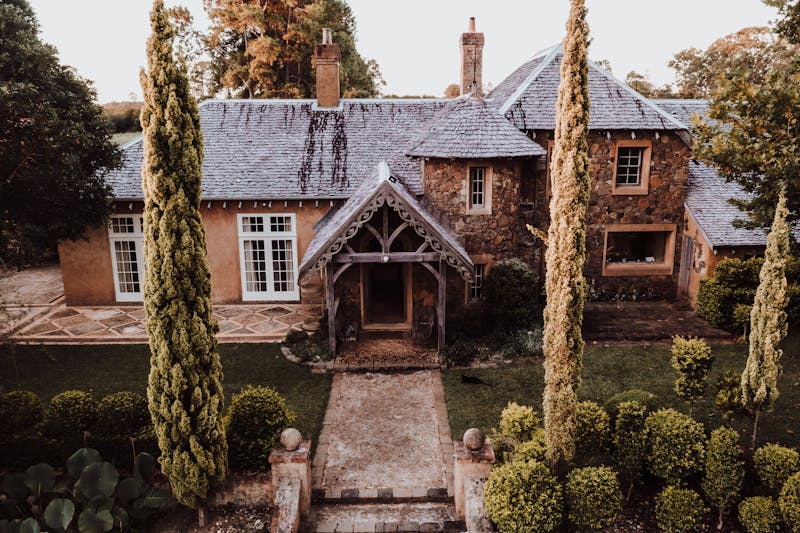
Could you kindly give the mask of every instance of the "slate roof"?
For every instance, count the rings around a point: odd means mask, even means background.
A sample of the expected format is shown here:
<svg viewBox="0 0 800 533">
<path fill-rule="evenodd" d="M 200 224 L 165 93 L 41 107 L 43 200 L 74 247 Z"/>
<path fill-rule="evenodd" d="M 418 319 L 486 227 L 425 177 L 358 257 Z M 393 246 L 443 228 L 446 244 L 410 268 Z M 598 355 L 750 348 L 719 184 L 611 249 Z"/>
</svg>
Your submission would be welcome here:
<svg viewBox="0 0 800 533">
<path fill-rule="evenodd" d="M 405 149 L 424 131 L 426 126 L 449 101 L 436 99 L 343 99 L 338 110 L 316 110 L 315 100 L 207 100 L 200 105 L 201 124 L 204 136 L 203 199 L 279 199 L 348 198 L 379 161 L 385 159 L 392 165 L 393 174 L 415 194 L 423 193 L 419 162 L 404 156 Z M 142 199 L 141 180 L 142 143 L 138 139 L 124 149 L 122 167 L 105 177 L 118 200 Z"/>
<path fill-rule="evenodd" d="M 535 63 L 535 58 L 511 75 L 512 80 L 503 82 L 487 96 L 488 100 L 520 130 L 555 130 L 556 103 L 560 78 L 560 69 L 563 53 L 560 44 L 540 54 L 541 60 Z M 594 63 L 589 61 L 590 129 L 611 130 L 621 129 L 632 130 L 686 130 L 688 127 Z M 508 96 L 510 85 L 520 78 L 525 71 L 529 71 L 523 83 Z"/>
<path fill-rule="evenodd" d="M 353 237 L 361 226 L 370 220 L 379 207 L 388 203 L 397 211 L 400 206 L 405 213 L 404 218 L 411 217 L 415 222 L 410 225 L 419 233 L 421 227 L 425 235 L 419 234 L 431 244 L 432 250 L 441 251 L 448 263 L 457 269 L 461 275 L 467 279 L 471 278 L 474 266 L 466 251 L 453 234 L 436 220 L 396 178 L 394 171 L 385 161 L 381 161 L 359 186 L 345 203 L 323 223 L 316 228 L 315 234 L 306 250 L 299 268 L 301 274 L 310 269 L 320 267 L 335 254 L 339 252 L 348 239 Z"/>
<path fill-rule="evenodd" d="M 546 155 L 546 151 L 515 127 L 494 108 L 489 106 L 482 98 L 468 96 L 459 98 L 446 106 L 431 123 L 421 138 L 414 142 L 407 151 L 406 155 L 417 157 L 458 158 L 498 158 Z"/>
<path fill-rule="evenodd" d="M 650 99 L 653 103 L 673 116 L 678 120 L 689 127 L 692 125 L 692 115 L 696 114 L 704 118 L 709 106 L 709 101 L 704 99 Z"/>
</svg>

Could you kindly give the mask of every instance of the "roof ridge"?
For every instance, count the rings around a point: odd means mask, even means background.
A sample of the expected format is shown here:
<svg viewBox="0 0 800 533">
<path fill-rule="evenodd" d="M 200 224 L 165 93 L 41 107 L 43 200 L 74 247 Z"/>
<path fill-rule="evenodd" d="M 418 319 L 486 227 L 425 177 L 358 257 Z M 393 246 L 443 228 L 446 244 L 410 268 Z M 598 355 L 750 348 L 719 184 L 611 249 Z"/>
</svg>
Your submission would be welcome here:
<svg viewBox="0 0 800 533">
<path fill-rule="evenodd" d="M 525 91 L 549 64 L 557 57 L 559 52 L 562 52 L 563 44 L 559 43 L 547 49 L 544 49 L 532 57 L 529 61 L 544 55 L 544 58 L 499 108 L 500 115 L 504 115 L 508 110 L 522 95 Z"/>
<path fill-rule="evenodd" d="M 678 120 L 672 115 L 658 106 L 649 99 L 645 97 L 625 83 L 620 80 L 591 60 L 587 60 L 589 66 L 593 68 L 616 84 L 620 86 L 631 95 L 638 100 L 640 100 L 670 122 L 679 127 L 679 129 L 689 130 L 688 126 Z"/>
</svg>

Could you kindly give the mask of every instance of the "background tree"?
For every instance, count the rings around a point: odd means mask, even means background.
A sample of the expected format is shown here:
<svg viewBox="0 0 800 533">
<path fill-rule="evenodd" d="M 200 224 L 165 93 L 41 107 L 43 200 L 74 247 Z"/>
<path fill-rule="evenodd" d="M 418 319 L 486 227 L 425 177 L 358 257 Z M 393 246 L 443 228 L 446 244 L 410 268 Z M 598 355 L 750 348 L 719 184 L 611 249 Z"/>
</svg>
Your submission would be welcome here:
<svg viewBox="0 0 800 533">
<path fill-rule="evenodd" d="M 677 53 L 667 65 L 676 72 L 678 95 L 683 98 L 709 98 L 725 79 L 737 74 L 752 84 L 761 84 L 769 73 L 780 68 L 798 53 L 798 48 L 781 38 L 766 27 L 747 27 L 716 40 L 704 51 L 694 48 L 685 49 Z"/>
<path fill-rule="evenodd" d="M 142 174 L 145 199 L 144 219 L 146 268 L 144 286 L 144 297 L 151 354 L 151 364 L 148 387 L 149 408 L 161 452 L 160 461 L 163 473 L 169 477 L 173 493 L 180 502 L 200 510 L 211 492 L 225 478 L 227 448 L 220 412 L 223 404 L 222 371 L 215 338 L 217 326 L 211 317 L 211 286 L 204 231 L 199 211 L 203 146 L 197 104 L 190 94 L 186 74 L 177 66 L 173 53 L 174 31 L 169 23 L 162 0 L 155 0 L 151 15 L 152 33 L 147 43 L 148 71 L 142 74 L 144 100 L 142 114 L 144 159 Z"/>
<path fill-rule="evenodd" d="M 548 456 L 554 469 L 559 459 L 570 459 L 574 454 L 575 415 L 584 344 L 581 329 L 586 290 L 583 268 L 585 263 L 586 210 L 589 194 L 589 163 L 587 137 L 589 117 L 588 70 L 587 52 L 589 31 L 586 22 L 586 9 L 583 0 L 572 0 L 566 35 L 563 45 L 563 57 L 557 107 L 554 156 L 553 155 L 551 216 L 546 253 L 546 275 L 545 286 L 547 298 L 544 316 L 545 389 L 543 399 L 544 422 Z"/>
<path fill-rule="evenodd" d="M 751 444 L 751 449 L 755 449 L 757 437 L 759 416 L 763 410 L 771 406 L 778 397 L 777 381 L 781 371 L 779 361 L 782 355 L 780 344 L 787 332 L 785 307 L 787 303 L 787 283 L 785 273 L 786 263 L 789 250 L 789 229 L 787 223 L 787 201 L 785 192 L 781 192 L 772 227 L 767 239 L 767 245 L 764 261 L 759 275 L 760 280 L 751 314 L 749 353 L 741 381 L 744 406 L 753 414 L 754 422 Z"/>
<path fill-rule="evenodd" d="M 780 17 L 775 23 L 775 31 L 793 44 L 800 45 L 800 0 L 763 0 L 764 4 L 779 8 L 779 13 Z"/>
<path fill-rule="evenodd" d="M 635 71 L 630 71 L 627 75 L 625 80 L 626 84 L 647 98 L 673 98 L 677 97 L 670 85 L 666 84 L 661 87 L 657 87 L 650 79 L 647 75 L 639 73 Z"/>
<path fill-rule="evenodd" d="M 27 0 L 0 1 L 0 137 L 0 260 L 20 264 L 30 261 L 41 255 L 54 253 L 58 239 L 79 239 L 87 226 L 104 224 L 110 209 L 110 188 L 104 183 L 103 175 L 118 164 L 119 153 L 111 141 L 111 129 L 95 102 L 96 95 L 90 84 L 71 69 L 59 63 L 55 48 L 40 41 L 35 15 Z"/>
<path fill-rule="evenodd" d="M 355 19 L 348 5 L 342 0 L 206 0 L 206 8 L 211 19 L 209 42 L 212 60 L 212 75 L 216 89 L 225 90 L 238 97 L 309 98 L 315 95 L 315 71 L 312 65 L 313 47 L 321 40 L 322 28 L 332 28 L 334 41 L 340 46 L 342 57 L 340 68 L 341 90 L 344 97 L 372 97 L 377 95 L 379 87 L 383 82 L 377 63 L 372 60 L 366 60 L 358 53 L 355 43 Z"/>
<path fill-rule="evenodd" d="M 455 98 L 461 95 L 460 85 L 454 83 L 447 86 L 444 92 L 444 98 Z"/>
</svg>

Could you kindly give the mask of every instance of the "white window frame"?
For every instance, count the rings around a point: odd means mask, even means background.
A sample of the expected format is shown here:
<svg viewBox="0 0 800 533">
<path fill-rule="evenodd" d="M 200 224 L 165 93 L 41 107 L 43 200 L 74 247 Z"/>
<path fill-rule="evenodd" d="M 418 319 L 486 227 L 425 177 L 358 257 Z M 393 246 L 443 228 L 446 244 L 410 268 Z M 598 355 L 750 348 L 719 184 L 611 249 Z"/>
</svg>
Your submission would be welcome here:
<svg viewBox="0 0 800 533">
<path fill-rule="evenodd" d="M 112 215 L 108 227 L 108 231 L 116 302 L 143 302 L 143 296 L 144 273 L 143 228 L 143 216 L 138 214 L 132 214 L 130 215 Z M 121 286 L 119 277 L 120 273 L 116 252 L 116 242 L 132 242 L 134 245 L 134 250 L 136 254 L 136 273 L 138 276 L 139 292 L 131 292 L 123 291 Z M 129 232 L 115 232 L 113 228 L 113 221 L 121 219 L 129 219 L 133 218 L 133 231 Z"/>
<path fill-rule="evenodd" d="M 487 265 L 482 263 L 474 263 L 474 279 L 468 284 L 468 302 L 475 302 L 480 301 L 483 297 L 483 285 L 485 278 Z"/>
<path fill-rule="evenodd" d="M 237 229 L 239 245 L 240 267 L 240 274 L 242 290 L 242 301 L 295 301 L 300 299 L 298 273 L 298 263 L 297 230 L 296 215 L 292 213 L 246 213 L 237 215 Z M 244 242 L 254 240 L 264 241 L 266 274 L 268 290 L 264 291 L 249 291 L 247 285 L 246 264 Z M 287 291 L 275 291 L 273 263 L 271 256 L 272 245 L 273 241 L 290 241 L 292 248 L 293 290 Z M 270 227 L 271 217 L 286 217 L 290 219 L 292 231 L 284 232 L 271 232 Z M 264 221 L 264 230 L 260 232 L 247 232 L 243 230 L 243 218 L 262 217 Z"/>
<path fill-rule="evenodd" d="M 493 176 L 492 167 L 489 165 L 480 165 L 476 164 L 467 166 L 466 185 L 466 213 L 472 215 L 482 215 L 491 214 L 492 210 L 492 198 Z M 480 193 L 475 193 L 474 188 L 473 171 L 480 172 L 482 175 L 480 180 L 482 189 Z M 476 194 L 481 194 L 482 204 L 477 204 L 473 203 L 473 199 Z"/>
</svg>

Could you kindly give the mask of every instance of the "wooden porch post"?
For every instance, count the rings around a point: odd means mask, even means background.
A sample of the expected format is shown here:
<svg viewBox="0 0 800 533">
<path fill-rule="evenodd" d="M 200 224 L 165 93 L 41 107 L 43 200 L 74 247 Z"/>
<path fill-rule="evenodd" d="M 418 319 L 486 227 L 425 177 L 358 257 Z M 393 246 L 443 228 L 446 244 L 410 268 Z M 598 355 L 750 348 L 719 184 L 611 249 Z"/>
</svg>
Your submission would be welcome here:
<svg viewBox="0 0 800 533">
<path fill-rule="evenodd" d="M 444 348 L 445 344 L 446 290 L 446 273 L 447 265 L 443 258 L 440 258 L 439 263 L 438 297 L 437 313 L 438 347 L 439 353 Z"/>
<path fill-rule="evenodd" d="M 336 315 L 334 288 L 335 283 L 333 262 L 329 261 L 326 264 L 326 305 L 328 313 L 329 350 L 334 357 L 336 356 L 337 341 L 336 336 L 336 322 L 335 313 Z"/>
</svg>

